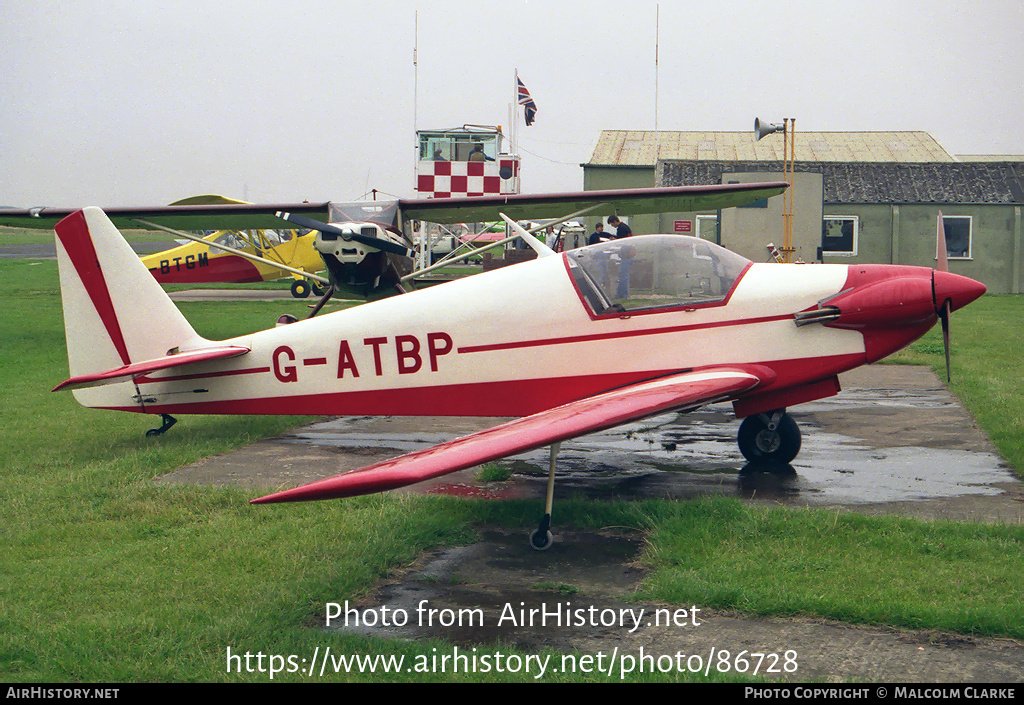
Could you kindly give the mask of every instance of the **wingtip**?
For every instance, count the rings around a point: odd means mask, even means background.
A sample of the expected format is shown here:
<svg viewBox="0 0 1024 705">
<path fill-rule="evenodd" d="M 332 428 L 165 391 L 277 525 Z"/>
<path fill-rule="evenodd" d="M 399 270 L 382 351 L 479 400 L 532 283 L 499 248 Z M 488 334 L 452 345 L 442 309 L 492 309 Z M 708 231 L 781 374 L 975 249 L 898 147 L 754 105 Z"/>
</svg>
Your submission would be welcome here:
<svg viewBox="0 0 1024 705">
<path fill-rule="evenodd" d="M 324 481 L 320 481 L 280 491 L 250 500 L 250 504 L 267 504 L 306 501 L 317 499 L 326 499 L 331 497 L 326 497 L 324 492 L 320 489 L 323 485 Z"/>
<path fill-rule="evenodd" d="M 292 490 L 286 490 L 250 500 L 249 504 L 256 505 L 263 504 L 280 503 L 296 501 L 302 501 L 303 497 L 297 497 L 293 494 L 304 488 L 300 487 Z"/>
<path fill-rule="evenodd" d="M 311 501 L 334 499 L 391 488 L 385 483 L 377 483 L 371 482 L 364 488 L 359 482 L 363 477 L 352 479 L 358 472 L 348 472 L 339 475 L 278 492 L 251 500 L 249 504 L 264 504 Z"/>
</svg>

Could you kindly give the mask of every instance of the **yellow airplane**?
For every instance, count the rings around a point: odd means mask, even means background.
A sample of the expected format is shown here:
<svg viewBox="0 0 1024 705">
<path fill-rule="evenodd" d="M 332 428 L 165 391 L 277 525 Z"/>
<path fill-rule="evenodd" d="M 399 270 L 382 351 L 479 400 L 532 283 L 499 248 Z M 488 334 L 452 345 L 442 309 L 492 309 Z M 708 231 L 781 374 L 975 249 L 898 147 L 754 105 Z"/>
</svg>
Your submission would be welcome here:
<svg viewBox="0 0 1024 705">
<path fill-rule="evenodd" d="M 275 280 L 290 276 L 294 279 L 291 289 L 293 296 L 304 299 L 312 291 L 323 294 L 321 283 L 328 281 L 315 273 L 324 269 L 324 263 L 318 251 L 314 249 L 315 231 L 262 229 L 258 230 L 220 230 L 201 236 L 192 236 L 175 231 L 175 235 L 183 235 L 194 241 L 172 249 L 141 257 L 143 263 L 157 281 L 162 283 L 253 282 Z M 171 206 L 188 206 L 245 204 L 245 202 L 214 195 L 203 195 L 177 201 Z"/>
</svg>

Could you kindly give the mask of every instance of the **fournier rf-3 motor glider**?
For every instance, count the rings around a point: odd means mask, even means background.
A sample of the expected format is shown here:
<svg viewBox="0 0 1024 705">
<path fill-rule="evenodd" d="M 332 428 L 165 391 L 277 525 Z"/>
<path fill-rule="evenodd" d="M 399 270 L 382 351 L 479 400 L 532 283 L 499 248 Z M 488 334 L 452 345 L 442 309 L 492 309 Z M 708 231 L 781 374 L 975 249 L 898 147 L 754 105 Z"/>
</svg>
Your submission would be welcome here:
<svg viewBox="0 0 1024 705">
<path fill-rule="evenodd" d="M 539 255 L 533 260 L 221 342 L 200 338 L 123 240 L 111 219 L 98 207 L 72 212 L 55 225 L 71 378 L 55 389 L 71 389 L 85 407 L 163 414 L 166 428 L 170 414 L 260 414 L 515 416 L 515 420 L 407 455 L 253 500 L 258 503 L 330 499 L 389 490 L 544 446 L 551 448 L 545 512 L 530 542 L 537 549 L 549 547 L 555 458 L 562 441 L 665 412 L 691 410 L 710 403 L 731 401 L 740 423 L 739 448 L 750 461 L 790 462 L 800 450 L 800 431 L 785 408 L 838 393 L 838 373 L 881 359 L 915 340 L 941 319 L 947 343 L 949 314 L 984 294 L 983 284 L 947 271 L 940 228 L 936 269 L 912 266 L 755 263 L 705 240 L 677 235 L 635 235 L 557 254 L 515 223 L 514 217 L 544 218 L 571 210 L 600 214 L 706 210 L 738 205 L 780 194 L 787 185 L 775 182 L 539 196 L 403 201 L 349 212 L 330 224 L 296 224 L 318 228 L 327 254 L 354 247 L 381 256 L 362 286 L 402 288 L 388 256 L 404 254 L 379 242 L 403 216 L 437 222 L 481 220 L 498 212 Z M 301 206 L 275 209 L 309 218 Z M 573 359 L 571 373 L 556 362 Z M 352 273 L 327 265 L 340 278 Z M 265 206 L 256 220 L 274 216 Z"/>
</svg>

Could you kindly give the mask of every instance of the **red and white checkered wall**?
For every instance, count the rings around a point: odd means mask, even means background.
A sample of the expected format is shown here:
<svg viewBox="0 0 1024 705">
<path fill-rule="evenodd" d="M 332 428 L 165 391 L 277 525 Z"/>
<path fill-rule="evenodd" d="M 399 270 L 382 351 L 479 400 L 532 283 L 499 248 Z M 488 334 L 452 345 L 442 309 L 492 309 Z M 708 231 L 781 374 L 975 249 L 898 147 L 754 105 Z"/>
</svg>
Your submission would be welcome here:
<svg viewBox="0 0 1024 705">
<path fill-rule="evenodd" d="M 463 161 L 420 161 L 417 170 L 417 192 L 433 198 L 444 198 L 466 196 L 503 195 L 518 193 L 519 160 L 515 158 L 503 157 L 493 162 Z M 503 169 L 511 177 L 507 179 L 501 179 Z"/>
</svg>

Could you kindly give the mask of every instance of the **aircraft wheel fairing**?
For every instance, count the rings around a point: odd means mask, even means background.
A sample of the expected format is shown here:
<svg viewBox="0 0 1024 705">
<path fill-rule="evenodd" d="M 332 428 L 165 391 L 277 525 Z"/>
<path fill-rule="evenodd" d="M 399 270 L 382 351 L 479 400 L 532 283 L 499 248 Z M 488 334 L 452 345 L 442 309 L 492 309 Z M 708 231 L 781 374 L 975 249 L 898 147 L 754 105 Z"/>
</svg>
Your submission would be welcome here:
<svg viewBox="0 0 1024 705">
<path fill-rule="evenodd" d="M 306 298 L 310 295 L 311 287 L 309 281 L 296 279 L 291 286 L 291 292 L 294 298 Z"/>
<path fill-rule="evenodd" d="M 740 450 L 748 461 L 755 462 L 771 461 L 781 463 L 788 463 L 794 459 L 800 450 L 801 442 L 801 434 L 798 426 L 791 416 L 784 412 L 772 412 L 749 416 L 742 421 L 738 434 L 738 442 Z"/>
</svg>

